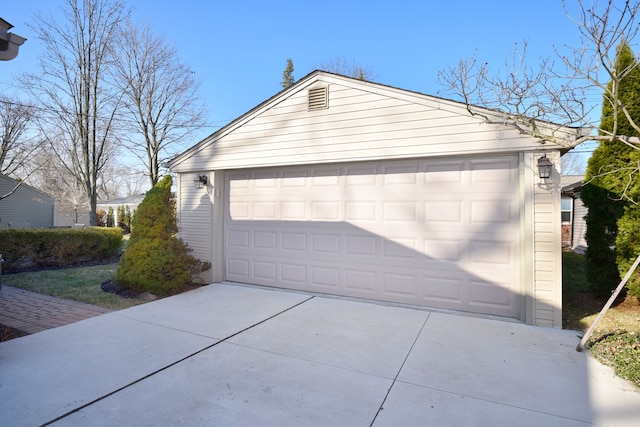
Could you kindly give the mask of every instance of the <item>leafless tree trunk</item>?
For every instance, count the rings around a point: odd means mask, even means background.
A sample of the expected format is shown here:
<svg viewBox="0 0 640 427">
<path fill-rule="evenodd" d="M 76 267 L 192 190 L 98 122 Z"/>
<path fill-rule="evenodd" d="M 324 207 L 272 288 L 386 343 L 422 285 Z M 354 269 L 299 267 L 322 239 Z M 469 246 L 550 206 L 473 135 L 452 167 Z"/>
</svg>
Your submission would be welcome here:
<svg viewBox="0 0 640 427">
<path fill-rule="evenodd" d="M 48 140 L 57 158 L 68 170 L 85 192 L 90 204 L 90 224 L 96 225 L 96 209 L 101 173 L 115 153 L 114 122 L 119 106 L 121 97 L 108 80 L 111 76 L 109 69 L 114 57 L 113 47 L 122 21 L 127 15 L 121 2 L 107 0 L 65 0 L 63 9 L 65 20 L 59 23 L 51 16 L 36 15 L 32 27 L 46 50 L 40 60 L 38 73 L 27 75 L 21 80 L 21 86 L 30 92 L 46 113 L 44 119 Z"/>
<path fill-rule="evenodd" d="M 160 177 L 160 167 L 164 160 L 176 154 L 179 150 L 179 145 L 190 133 L 203 125 L 204 105 L 198 93 L 200 85 L 191 69 L 179 61 L 178 51 L 163 37 L 154 35 L 148 26 L 139 27 L 128 21 L 119 43 L 122 54 L 116 61 L 115 78 L 124 96 L 123 102 L 129 114 L 127 118 L 133 120 L 134 126 L 132 136 L 127 138 L 126 145 L 143 163 L 146 167 L 151 186 L 155 185 Z"/>
<path fill-rule="evenodd" d="M 482 117 L 487 121 L 511 124 L 523 133 L 548 141 L 562 144 L 561 131 L 565 126 L 579 127 L 592 130 L 576 139 L 574 145 L 587 141 L 620 141 L 640 150 L 640 139 L 636 136 L 619 134 L 615 123 L 613 133 L 599 127 L 599 115 L 595 120 L 592 113 L 595 106 L 587 99 L 599 95 L 608 100 L 623 115 L 615 114 L 616 119 L 620 116 L 626 117 L 635 131 L 640 133 L 640 123 L 635 123 L 629 112 L 629 105 L 625 105 L 618 92 L 619 82 L 633 70 L 628 68 L 619 74 L 614 66 L 616 47 L 624 40 L 631 44 L 638 32 L 638 15 L 640 11 L 640 3 L 636 1 L 594 1 L 588 6 L 578 0 L 578 13 L 572 16 L 563 1 L 568 18 L 577 26 L 582 38 L 582 46 L 569 48 L 568 54 L 556 50 L 557 62 L 545 57 L 535 66 L 530 66 L 526 60 L 527 43 L 516 47 L 515 54 L 506 61 L 506 72 L 491 74 L 488 63 L 476 59 L 475 55 L 439 73 L 439 83 L 445 88 L 444 93 L 459 98 L 467 104 L 468 111 L 473 115 Z M 498 109 L 507 115 L 495 116 L 488 115 L 474 106 Z"/>
</svg>

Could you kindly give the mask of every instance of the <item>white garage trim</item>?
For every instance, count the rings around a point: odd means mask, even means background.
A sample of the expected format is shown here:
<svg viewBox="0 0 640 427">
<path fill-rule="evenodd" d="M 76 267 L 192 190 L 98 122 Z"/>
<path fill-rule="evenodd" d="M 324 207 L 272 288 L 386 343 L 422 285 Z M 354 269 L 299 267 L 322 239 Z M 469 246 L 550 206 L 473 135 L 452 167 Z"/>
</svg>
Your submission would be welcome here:
<svg viewBox="0 0 640 427">
<path fill-rule="evenodd" d="M 227 280 L 472 312 L 520 318 L 521 306 L 517 254 L 520 228 L 518 156 L 504 156 L 392 161 L 323 166 L 276 168 L 226 172 L 225 190 L 228 194 L 226 224 L 225 264 Z"/>
</svg>

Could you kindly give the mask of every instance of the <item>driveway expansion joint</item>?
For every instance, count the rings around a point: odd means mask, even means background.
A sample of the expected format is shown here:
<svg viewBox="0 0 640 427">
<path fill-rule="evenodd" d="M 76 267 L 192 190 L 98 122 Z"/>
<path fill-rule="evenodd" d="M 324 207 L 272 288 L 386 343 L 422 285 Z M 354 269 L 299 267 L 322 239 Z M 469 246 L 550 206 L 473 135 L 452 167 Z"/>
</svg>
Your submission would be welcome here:
<svg viewBox="0 0 640 427">
<path fill-rule="evenodd" d="M 193 357 L 210 349 L 240 334 L 266 322 L 291 310 L 311 300 L 314 296 L 310 297 L 287 308 L 273 315 L 213 343 L 152 372 L 125 385 L 117 389 L 103 395 L 65 413 L 43 424 L 42 427 L 51 425 L 69 416 L 95 404 L 130 387 L 156 375 Z M 148 322 L 141 323 L 149 323 L 158 326 L 165 327 Z M 164 327 L 168 329 L 179 330 L 177 329 Z"/>
<path fill-rule="evenodd" d="M 384 405 L 391 391 L 398 380 L 398 378 L 409 357 L 428 321 L 432 313 L 428 313 L 423 323 L 407 353 L 403 360 L 403 361 L 385 395 L 376 413 L 371 422 L 370 427 L 374 427 L 373 426 L 376 420 L 381 411 L 384 409 Z"/>
</svg>

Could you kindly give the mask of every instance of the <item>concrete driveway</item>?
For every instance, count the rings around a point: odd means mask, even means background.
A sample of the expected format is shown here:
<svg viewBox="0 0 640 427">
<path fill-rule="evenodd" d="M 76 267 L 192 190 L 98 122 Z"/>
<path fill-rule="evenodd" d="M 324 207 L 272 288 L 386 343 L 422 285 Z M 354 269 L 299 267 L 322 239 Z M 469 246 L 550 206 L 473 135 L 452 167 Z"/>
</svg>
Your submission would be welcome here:
<svg viewBox="0 0 640 427">
<path fill-rule="evenodd" d="M 582 426 L 589 425 L 618 426 L 640 425 L 640 392 L 585 354 L 574 351 L 579 339 L 578 332 L 527 326 L 516 323 L 230 284 L 214 284 L 184 294 L 27 336 L 0 344 L 0 426 L 62 425 L 100 425 L 341 426 Z"/>
</svg>

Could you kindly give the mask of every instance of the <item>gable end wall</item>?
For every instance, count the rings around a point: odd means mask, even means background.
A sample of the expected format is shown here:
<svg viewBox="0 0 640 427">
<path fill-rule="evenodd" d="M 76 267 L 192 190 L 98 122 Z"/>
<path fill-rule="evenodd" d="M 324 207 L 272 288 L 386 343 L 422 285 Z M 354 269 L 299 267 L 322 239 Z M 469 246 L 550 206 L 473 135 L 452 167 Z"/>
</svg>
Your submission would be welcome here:
<svg viewBox="0 0 640 427">
<path fill-rule="evenodd" d="M 173 172 L 205 170 L 230 170 L 239 168 L 264 167 L 426 157 L 500 153 L 515 153 L 538 148 L 538 143 L 509 127 L 485 123 L 479 118 L 470 116 L 460 109 L 456 110 L 448 103 L 417 95 L 402 95 L 393 91 L 375 90 L 366 85 L 356 88 L 339 82 L 319 80 L 290 94 L 259 111 L 253 113 L 231 128 L 202 143 L 192 154 L 181 158 L 172 165 Z M 329 108 L 309 112 L 307 106 L 308 88 L 327 84 L 329 88 Z"/>
</svg>

